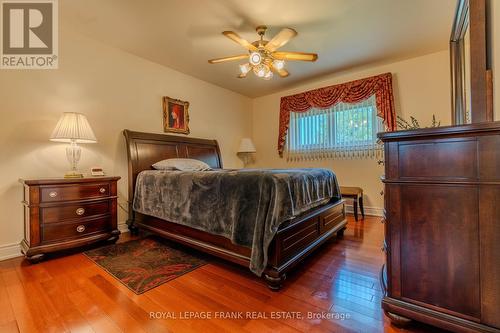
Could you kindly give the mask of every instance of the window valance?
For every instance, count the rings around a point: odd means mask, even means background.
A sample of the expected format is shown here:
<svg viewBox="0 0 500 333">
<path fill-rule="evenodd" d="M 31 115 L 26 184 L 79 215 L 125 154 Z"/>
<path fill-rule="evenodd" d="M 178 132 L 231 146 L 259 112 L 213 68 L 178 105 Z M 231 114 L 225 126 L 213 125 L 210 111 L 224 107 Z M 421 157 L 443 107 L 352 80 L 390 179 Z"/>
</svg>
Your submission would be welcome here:
<svg viewBox="0 0 500 333">
<path fill-rule="evenodd" d="M 396 130 L 396 120 L 392 84 L 392 73 L 386 73 L 380 75 L 336 85 L 321 88 L 281 98 L 278 146 L 279 156 L 283 156 L 287 133 L 290 122 L 290 112 L 305 112 L 313 108 L 329 108 L 340 102 L 347 103 L 358 103 L 374 95 L 376 99 L 377 112 L 377 116 L 383 119 L 386 130 L 391 131 Z"/>
</svg>

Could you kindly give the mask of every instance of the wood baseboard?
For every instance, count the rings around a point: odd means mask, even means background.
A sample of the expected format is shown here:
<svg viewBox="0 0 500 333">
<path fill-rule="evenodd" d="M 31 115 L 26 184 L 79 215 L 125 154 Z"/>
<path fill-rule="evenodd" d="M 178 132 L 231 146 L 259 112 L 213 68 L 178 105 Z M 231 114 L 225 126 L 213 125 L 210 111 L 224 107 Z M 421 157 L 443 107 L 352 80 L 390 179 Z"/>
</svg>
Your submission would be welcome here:
<svg viewBox="0 0 500 333">
<path fill-rule="evenodd" d="M 127 221 L 125 221 L 118 223 L 118 226 L 117 227 L 120 232 L 123 233 L 129 232 L 128 226 L 126 222 Z"/>
<path fill-rule="evenodd" d="M 21 250 L 20 243 L 12 243 L 14 244 L 0 245 L 0 261 L 1 261 L 17 257 L 22 256 Z"/>
<path fill-rule="evenodd" d="M 366 216 L 370 216 L 383 217 L 383 208 L 377 207 L 366 207 L 365 205 L 364 209 L 365 213 Z M 346 208 L 346 213 L 348 213 L 352 214 L 353 212 L 353 206 L 351 205 L 346 204 L 345 206 Z M 358 214 L 361 214 L 359 210 L 358 208 Z"/>
</svg>

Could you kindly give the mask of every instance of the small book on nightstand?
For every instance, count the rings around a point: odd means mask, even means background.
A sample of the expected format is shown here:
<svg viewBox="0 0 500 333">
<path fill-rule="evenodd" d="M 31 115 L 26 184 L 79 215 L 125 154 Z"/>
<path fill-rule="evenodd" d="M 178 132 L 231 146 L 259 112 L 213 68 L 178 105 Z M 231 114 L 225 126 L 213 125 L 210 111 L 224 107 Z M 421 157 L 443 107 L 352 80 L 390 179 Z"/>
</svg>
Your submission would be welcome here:
<svg viewBox="0 0 500 333">
<path fill-rule="evenodd" d="M 101 177 L 64 178 L 19 179 L 24 187 L 24 238 L 20 245 L 23 253 L 30 262 L 37 262 L 42 260 L 47 253 L 76 248 L 101 241 L 114 242 L 118 240 L 120 233 L 117 227 L 117 183 L 120 177 L 99 176 Z"/>
</svg>

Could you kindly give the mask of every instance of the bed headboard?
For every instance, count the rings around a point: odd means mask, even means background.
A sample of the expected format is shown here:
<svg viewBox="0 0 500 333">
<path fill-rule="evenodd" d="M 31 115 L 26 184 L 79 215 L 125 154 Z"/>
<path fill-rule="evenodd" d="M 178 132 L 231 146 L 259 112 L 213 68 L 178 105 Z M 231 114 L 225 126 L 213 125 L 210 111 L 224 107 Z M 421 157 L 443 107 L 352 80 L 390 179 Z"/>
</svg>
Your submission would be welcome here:
<svg viewBox="0 0 500 333">
<path fill-rule="evenodd" d="M 129 198 L 129 218 L 131 218 L 131 204 L 133 200 L 136 179 L 138 174 L 142 171 L 152 169 L 151 165 L 161 160 L 169 158 L 190 158 L 200 160 L 206 163 L 213 168 L 222 168 L 222 161 L 219 146 L 216 140 L 212 140 L 150 133 L 136 132 L 128 130 L 124 130 L 124 135 L 126 139 L 128 160 L 128 176 Z"/>
</svg>

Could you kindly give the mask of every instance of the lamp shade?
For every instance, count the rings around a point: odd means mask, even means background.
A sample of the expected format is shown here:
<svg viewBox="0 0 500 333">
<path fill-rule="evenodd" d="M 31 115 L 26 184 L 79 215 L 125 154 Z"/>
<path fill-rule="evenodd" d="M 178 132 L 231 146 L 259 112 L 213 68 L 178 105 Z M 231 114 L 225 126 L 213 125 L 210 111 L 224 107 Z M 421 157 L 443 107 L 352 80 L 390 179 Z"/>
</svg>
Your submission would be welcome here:
<svg viewBox="0 0 500 333">
<path fill-rule="evenodd" d="M 57 124 L 50 138 L 51 141 L 62 142 L 71 142 L 73 141 L 77 143 L 93 143 L 98 142 L 85 115 L 78 113 L 71 113 L 67 112 L 62 115 Z"/>
<path fill-rule="evenodd" d="M 239 148 L 237 152 L 240 153 L 252 153 L 256 152 L 256 149 L 251 139 L 249 138 L 243 138 L 241 140 Z"/>
</svg>

